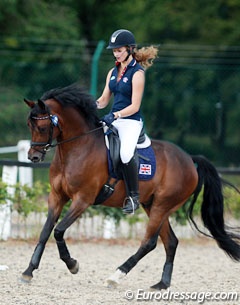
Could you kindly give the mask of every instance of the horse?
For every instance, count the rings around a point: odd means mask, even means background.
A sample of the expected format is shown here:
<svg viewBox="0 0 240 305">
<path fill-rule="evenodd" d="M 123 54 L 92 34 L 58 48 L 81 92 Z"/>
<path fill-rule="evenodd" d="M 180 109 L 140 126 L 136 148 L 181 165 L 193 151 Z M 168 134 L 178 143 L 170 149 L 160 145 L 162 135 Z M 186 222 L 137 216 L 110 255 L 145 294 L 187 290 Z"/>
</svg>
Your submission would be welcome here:
<svg viewBox="0 0 240 305">
<path fill-rule="evenodd" d="M 48 214 L 37 244 L 27 268 L 21 275 L 21 279 L 26 282 L 30 282 L 33 277 L 33 271 L 38 268 L 46 244 L 53 230 L 60 257 L 72 274 L 76 274 L 79 269 L 78 261 L 71 256 L 64 237 L 65 232 L 81 215 L 89 206 L 93 205 L 103 186 L 109 178 L 108 160 L 103 125 L 99 118 L 94 98 L 77 84 L 72 84 L 65 87 L 56 88 L 45 92 L 41 98 L 36 101 L 24 99 L 30 110 L 27 122 L 31 136 L 31 145 L 28 152 L 28 158 L 33 162 L 42 162 L 49 148 L 56 148 L 50 167 L 49 174 L 51 189 L 48 198 Z M 214 239 L 219 247 L 234 261 L 240 261 L 240 238 L 234 228 L 226 229 L 224 217 L 224 202 L 223 189 L 224 181 L 219 175 L 213 164 L 203 156 L 192 156 L 175 144 L 168 141 L 151 139 L 151 143 L 156 159 L 156 171 L 152 179 L 145 181 L 139 181 L 140 197 L 141 206 L 148 216 L 148 221 L 143 238 L 137 251 L 122 264 L 117 269 L 107 280 L 107 285 L 117 285 L 124 277 L 140 260 L 157 246 L 158 239 L 161 239 L 165 249 L 166 256 L 160 281 L 150 287 L 158 290 L 170 288 L 174 259 L 178 244 L 178 240 L 170 224 L 169 216 L 189 201 L 188 215 L 190 222 L 194 224 L 198 230 L 204 234 L 197 226 L 193 218 L 193 209 L 197 199 L 203 189 L 201 208 L 201 216 L 204 227 L 208 230 L 210 237 Z M 116 184 L 114 191 L 102 204 L 109 207 L 121 208 L 126 194 L 123 180 L 119 179 Z M 70 199 L 71 203 L 68 211 L 60 221 L 59 219 L 63 208 Z"/>
</svg>

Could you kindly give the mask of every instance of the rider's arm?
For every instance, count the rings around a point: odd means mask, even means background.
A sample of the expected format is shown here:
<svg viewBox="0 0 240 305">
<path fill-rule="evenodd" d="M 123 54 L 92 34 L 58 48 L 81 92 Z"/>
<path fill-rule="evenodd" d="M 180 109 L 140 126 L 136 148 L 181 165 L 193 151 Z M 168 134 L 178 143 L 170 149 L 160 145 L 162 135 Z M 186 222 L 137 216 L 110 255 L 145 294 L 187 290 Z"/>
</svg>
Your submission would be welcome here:
<svg viewBox="0 0 240 305">
<path fill-rule="evenodd" d="M 109 88 L 109 82 L 112 72 L 113 69 L 111 69 L 108 73 L 106 78 L 106 82 L 105 87 L 103 91 L 101 96 L 97 99 L 96 104 L 97 102 L 97 108 L 100 109 L 105 108 L 108 104 L 110 100 L 112 94 Z"/>
</svg>

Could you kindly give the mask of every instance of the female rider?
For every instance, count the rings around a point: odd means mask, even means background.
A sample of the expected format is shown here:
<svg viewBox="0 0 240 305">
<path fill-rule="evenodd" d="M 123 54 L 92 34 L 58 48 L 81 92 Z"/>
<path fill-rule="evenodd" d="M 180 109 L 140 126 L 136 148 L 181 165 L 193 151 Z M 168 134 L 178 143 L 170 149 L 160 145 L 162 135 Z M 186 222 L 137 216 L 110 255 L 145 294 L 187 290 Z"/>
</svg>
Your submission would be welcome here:
<svg viewBox="0 0 240 305">
<path fill-rule="evenodd" d="M 144 91 L 145 81 L 145 69 L 151 66 L 154 58 L 157 56 L 158 49 L 153 46 L 137 49 L 134 35 L 129 30 L 121 29 L 116 31 L 111 35 L 107 49 L 112 49 L 116 60 L 115 67 L 110 70 L 107 75 L 105 87 L 102 94 L 96 101 L 98 109 L 101 109 L 107 106 L 113 93 L 114 101 L 112 107 L 111 112 L 103 117 L 102 119 L 108 126 L 112 124 L 118 131 L 120 142 L 120 157 L 122 162 L 123 174 L 127 195 L 123 209 L 123 212 L 127 214 L 132 213 L 139 207 L 138 169 L 138 164 L 134 157 L 134 154 L 139 136 L 143 126 L 143 120 L 140 112 L 140 108 Z"/>
</svg>

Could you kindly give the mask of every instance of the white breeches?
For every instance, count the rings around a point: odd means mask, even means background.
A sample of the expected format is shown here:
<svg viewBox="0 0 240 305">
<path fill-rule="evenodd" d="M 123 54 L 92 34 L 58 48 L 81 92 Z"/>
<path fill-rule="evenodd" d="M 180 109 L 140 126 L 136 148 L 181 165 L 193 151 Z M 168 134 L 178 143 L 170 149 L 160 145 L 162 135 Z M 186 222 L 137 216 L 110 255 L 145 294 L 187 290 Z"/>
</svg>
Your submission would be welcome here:
<svg viewBox="0 0 240 305">
<path fill-rule="evenodd" d="M 136 149 L 138 139 L 143 126 L 143 122 L 141 121 L 134 120 L 130 119 L 120 119 L 122 118 L 115 120 L 112 124 L 117 128 L 119 135 L 121 145 L 120 146 L 120 156 L 121 160 L 123 163 L 127 163 L 131 160 L 134 155 L 135 147 Z"/>
</svg>

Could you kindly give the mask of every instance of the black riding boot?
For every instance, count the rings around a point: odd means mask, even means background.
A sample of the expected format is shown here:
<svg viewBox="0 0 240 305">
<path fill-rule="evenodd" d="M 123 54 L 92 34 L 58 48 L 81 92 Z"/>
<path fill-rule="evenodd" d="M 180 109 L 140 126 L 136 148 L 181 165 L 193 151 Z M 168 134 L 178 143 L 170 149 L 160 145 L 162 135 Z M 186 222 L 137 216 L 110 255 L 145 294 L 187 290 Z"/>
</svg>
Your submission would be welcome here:
<svg viewBox="0 0 240 305">
<path fill-rule="evenodd" d="M 128 164 L 123 164 L 123 174 L 124 180 L 126 187 L 127 196 L 128 196 L 125 201 L 125 204 L 123 208 L 123 212 L 126 214 L 134 214 L 134 211 L 139 208 L 139 200 L 138 179 L 138 165 L 135 158 L 133 157 Z"/>
</svg>

